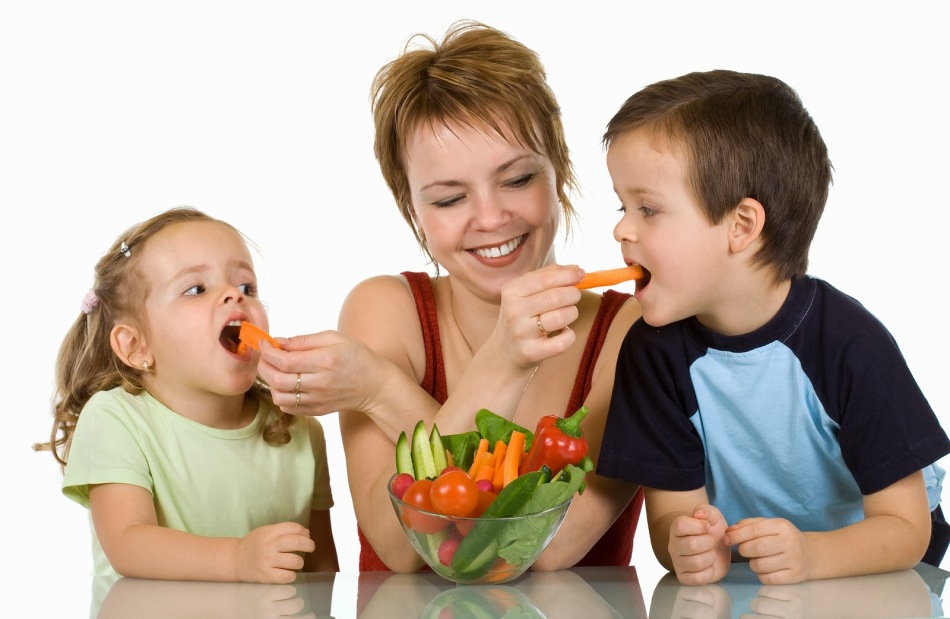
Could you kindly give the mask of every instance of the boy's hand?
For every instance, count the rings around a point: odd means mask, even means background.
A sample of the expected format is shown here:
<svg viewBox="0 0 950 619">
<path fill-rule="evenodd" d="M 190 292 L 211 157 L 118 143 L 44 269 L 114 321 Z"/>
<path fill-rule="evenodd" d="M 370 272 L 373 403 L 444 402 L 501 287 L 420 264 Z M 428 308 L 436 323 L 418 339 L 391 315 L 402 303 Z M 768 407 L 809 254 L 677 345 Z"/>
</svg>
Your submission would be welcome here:
<svg viewBox="0 0 950 619">
<path fill-rule="evenodd" d="M 304 558 L 300 553 L 312 552 L 316 547 L 307 529 L 298 523 L 286 522 L 258 527 L 239 541 L 235 557 L 237 578 L 241 581 L 246 582 L 285 584 L 293 582 L 296 577 L 296 571 L 304 566 Z"/>
<path fill-rule="evenodd" d="M 739 554 L 748 559 L 750 567 L 758 576 L 761 583 L 769 585 L 801 583 L 809 578 L 810 563 L 805 535 L 788 520 L 780 518 L 747 518 L 727 528 L 725 532 L 725 543 L 730 546 L 737 545 Z"/>
<path fill-rule="evenodd" d="M 682 584 L 693 585 L 704 585 L 719 581 L 728 571 L 731 559 L 729 546 L 724 543 L 724 539 L 727 525 L 720 511 L 711 505 L 697 505 L 690 516 L 680 516 L 674 519 L 670 528 L 669 553 L 678 579 Z"/>
</svg>

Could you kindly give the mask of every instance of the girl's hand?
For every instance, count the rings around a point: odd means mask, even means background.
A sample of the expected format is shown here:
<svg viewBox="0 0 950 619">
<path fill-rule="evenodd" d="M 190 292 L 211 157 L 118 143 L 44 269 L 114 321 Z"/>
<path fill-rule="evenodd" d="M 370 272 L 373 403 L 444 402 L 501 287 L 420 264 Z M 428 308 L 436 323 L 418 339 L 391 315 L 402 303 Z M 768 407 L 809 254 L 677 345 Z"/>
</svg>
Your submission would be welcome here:
<svg viewBox="0 0 950 619">
<path fill-rule="evenodd" d="M 382 370 L 376 371 L 383 361 L 365 345 L 336 331 L 326 331 L 287 339 L 278 338 L 282 348 L 278 349 L 265 342 L 261 344 L 261 358 L 258 369 L 260 375 L 270 386 L 274 403 L 286 413 L 318 416 L 343 410 L 368 410 L 379 388 L 381 380 L 367 380 L 372 377 L 378 379 Z"/>
<path fill-rule="evenodd" d="M 296 571 L 304 566 L 304 558 L 300 553 L 314 552 L 315 546 L 307 529 L 298 523 L 286 522 L 258 527 L 238 542 L 235 558 L 236 575 L 239 581 L 264 583 L 285 584 L 293 582 L 296 577 Z"/>
</svg>

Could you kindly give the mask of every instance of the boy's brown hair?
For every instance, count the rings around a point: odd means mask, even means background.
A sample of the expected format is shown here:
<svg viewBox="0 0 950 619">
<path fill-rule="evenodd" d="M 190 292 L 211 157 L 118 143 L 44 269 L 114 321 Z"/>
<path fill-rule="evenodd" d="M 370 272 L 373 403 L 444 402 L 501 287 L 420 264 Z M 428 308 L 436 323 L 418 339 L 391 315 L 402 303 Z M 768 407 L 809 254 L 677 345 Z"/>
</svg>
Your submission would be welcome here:
<svg viewBox="0 0 950 619">
<path fill-rule="evenodd" d="M 643 127 L 653 130 L 658 138 L 666 138 L 685 155 L 688 180 L 709 221 L 715 225 L 744 198 L 753 198 L 761 203 L 766 213 L 761 249 L 753 259 L 754 264 L 773 267 L 779 281 L 803 276 L 807 270 L 809 249 L 827 200 L 833 170 L 825 144 L 815 123 L 796 92 L 781 80 L 770 76 L 723 70 L 696 72 L 652 84 L 628 98 L 608 124 L 602 143 L 607 147 L 622 133 Z"/>
</svg>

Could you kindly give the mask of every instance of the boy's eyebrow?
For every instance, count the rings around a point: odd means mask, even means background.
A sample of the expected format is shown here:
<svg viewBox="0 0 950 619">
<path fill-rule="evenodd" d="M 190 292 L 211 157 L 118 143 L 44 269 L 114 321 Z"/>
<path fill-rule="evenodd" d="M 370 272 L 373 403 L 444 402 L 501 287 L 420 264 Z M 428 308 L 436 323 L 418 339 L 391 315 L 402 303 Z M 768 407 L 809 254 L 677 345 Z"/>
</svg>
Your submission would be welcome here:
<svg viewBox="0 0 950 619">
<path fill-rule="evenodd" d="M 539 156 L 534 153 L 525 153 L 525 154 L 517 156 L 503 163 L 496 168 L 495 172 L 497 173 L 504 172 L 518 162 L 525 159 L 538 159 Z M 462 185 L 461 181 L 449 180 L 436 180 L 421 187 L 419 191 L 424 191 L 434 186 L 455 187 Z"/>
</svg>

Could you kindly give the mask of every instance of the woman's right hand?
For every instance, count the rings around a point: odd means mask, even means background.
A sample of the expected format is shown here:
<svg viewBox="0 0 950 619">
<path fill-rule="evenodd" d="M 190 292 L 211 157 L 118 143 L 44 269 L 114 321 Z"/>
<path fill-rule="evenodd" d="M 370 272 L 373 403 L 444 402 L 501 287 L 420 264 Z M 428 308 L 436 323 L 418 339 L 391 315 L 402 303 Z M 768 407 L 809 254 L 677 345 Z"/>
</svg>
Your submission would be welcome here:
<svg viewBox="0 0 950 619">
<path fill-rule="evenodd" d="M 259 374 L 270 386 L 274 403 L 286 413 L 317 416 L 344 410 L 369 410 L 379 388 L 382 360 L 362 342 L 335 331 L 329 330 L 318 333 L 287 338 L 277 338 L 282 348 L 276 348 L 263 341 L 261 347 L 261 358 L 258 368 Z"/>
</svg>

